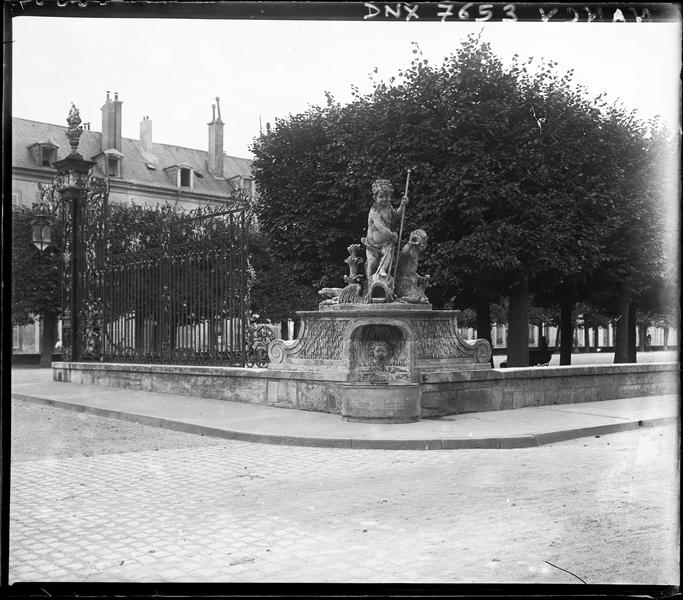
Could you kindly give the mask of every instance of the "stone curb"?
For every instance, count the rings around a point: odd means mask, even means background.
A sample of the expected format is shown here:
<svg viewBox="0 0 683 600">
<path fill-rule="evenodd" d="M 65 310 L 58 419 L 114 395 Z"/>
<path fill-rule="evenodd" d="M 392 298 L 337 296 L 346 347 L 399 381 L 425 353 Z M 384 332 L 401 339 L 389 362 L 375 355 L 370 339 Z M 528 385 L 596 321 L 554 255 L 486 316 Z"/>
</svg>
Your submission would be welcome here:
<svg viewBox="0 0 683 600">
<path fill-rule="evenodd" d="M 164 418 L 88 406 L 81 404 L 16 393 L 12 393 L 12 398 L 54 407 L 176 431 L 232 440 L 266 444 L 314 447 L 364 449 L 403 450 L 508 449 L 534 447 L 567 440 L 632 430 L 642 427 L 652 427 L 677 423 L 678 418 L 674 416 L 631 421 L 534 434 L 481 438 L 408 439 L 398 440 L 363 438 L 329 438 L 256 433 L 223 429 Z"/>
</svg>

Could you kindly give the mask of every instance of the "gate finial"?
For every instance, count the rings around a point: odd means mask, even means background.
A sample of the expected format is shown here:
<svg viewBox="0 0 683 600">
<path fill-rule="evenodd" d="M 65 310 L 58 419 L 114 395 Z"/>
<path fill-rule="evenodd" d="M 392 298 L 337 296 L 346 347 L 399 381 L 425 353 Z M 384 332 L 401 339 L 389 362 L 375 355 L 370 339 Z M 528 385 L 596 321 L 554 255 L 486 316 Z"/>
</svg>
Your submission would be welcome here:
<svg viewBox="0 0 683 600">
<path fill-rule="evenodd" d="M 72 101 L 70 110 L 67 118 L 68 128 L 66 133 L 71 149 L 71 154 L 78 154 L 77 149 L 78 149 L 79 141 L 83 131 L 83 127 L 81 125 L 81 118 L 78 110 Z"/>
</svg>

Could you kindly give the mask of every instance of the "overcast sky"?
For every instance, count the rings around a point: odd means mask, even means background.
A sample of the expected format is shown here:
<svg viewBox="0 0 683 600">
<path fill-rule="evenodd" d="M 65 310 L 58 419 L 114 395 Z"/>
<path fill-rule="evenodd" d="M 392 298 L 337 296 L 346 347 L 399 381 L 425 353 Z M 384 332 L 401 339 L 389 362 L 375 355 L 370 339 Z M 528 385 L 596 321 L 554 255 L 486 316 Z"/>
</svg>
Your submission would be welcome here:
<svg viewBox="0 0 683 600">
<path fill-rule="evenodd" d="M 27 18 L 13 20 L 13 116 L 64 125 L 72 100 L 93 130 L 101 131 L 101 110 L 107 90 L 118 92 L 123 104 L 123 137 L 139 139 L 139 121 L 147 114 L 153 121 L 153 141 L 201 149 L 208 146 L 207 124 L 211 119 L 211 105 L 219 95 L 225 130 L 225 151 L 232 156 L 252 157 L 248 147 L 262 125 L 324 103 L 326 90 L 343 102 L 348 101 L 353 83 L 363 91 L 370 90 L 369 74 L 377 67 L 377 78 L 386 80 L 411 62 L 413 41 L 418 43 L 425 57 L 437 64 L 456 49 L 468 33 L 482 31 L 482 36 L 507 63 L 513 53 L 556 60 L 560 70 L 575 69 L 575 81 L 587 85 L 596 95 L 604 91 L 647 118 L 659 113 L 673 128 L 679 128 L 681 31 L 679 23 L 522 23 L 281 21 Z"/>
</svg>

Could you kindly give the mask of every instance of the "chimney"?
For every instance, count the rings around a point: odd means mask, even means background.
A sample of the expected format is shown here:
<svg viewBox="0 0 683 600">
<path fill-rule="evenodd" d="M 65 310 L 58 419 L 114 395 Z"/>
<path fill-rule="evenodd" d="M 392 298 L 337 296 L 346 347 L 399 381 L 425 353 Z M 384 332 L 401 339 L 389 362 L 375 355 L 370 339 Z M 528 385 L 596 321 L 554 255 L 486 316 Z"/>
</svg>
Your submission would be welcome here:
<svg viewBox="0 0 683 600">
<path fill-rule="evenodd" d="M 114 92 L 114 100 L 110 100 L 110 93 L 108 90 L 105 103 L 102 107 L 102 152 L 111 149 L 115 149 L 122 152 L 121 133 L 121 108 L 122 102 L 118 100 L 118 93 Z"/>
<path fill-rule="evenodd" d="M 152 155 L 152 122 L 149 116 L 145 116 L 140 123 L 140 137 L 141 147 L 143 154 L 148 155 Z"/>
<path fill-rule="evenodd" d="M 212 121 L 208 123 L 209 129 L 209 149 L 208 170 L 216 177 L 224 178 L 223 159 L 223 128 L 224 124 L 221 119 L 219 97 L 216 97 L 216 104 L 212 106 L 213 112 L 212 117 Z M 217 118 L 216 117 L 216 108 L 217 110 Z"/>
</svg>

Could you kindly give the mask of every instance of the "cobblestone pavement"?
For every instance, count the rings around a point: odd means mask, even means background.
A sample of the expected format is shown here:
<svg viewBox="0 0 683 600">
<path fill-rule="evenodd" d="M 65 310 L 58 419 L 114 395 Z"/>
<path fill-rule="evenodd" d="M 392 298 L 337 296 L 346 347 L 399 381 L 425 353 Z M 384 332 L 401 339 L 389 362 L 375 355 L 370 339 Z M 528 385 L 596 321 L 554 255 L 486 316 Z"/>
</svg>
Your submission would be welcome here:
<svg viewBox="0 0 683 600">
<path fill-rule="evenodd" d="M 624 583 L 679 584 L 679 500 L 678 427 L 666 426 L 570 441 L 536 448 L 508 450 L 403 451 L 308 448 L 201 439 L 195 436 L 45 407 L 24 405 L 14 413 L 10 532 L 10 581 L 40 581 L 449 582 L 581 583 Z M 39 427 L 50 416 L 56 420 L 57 428 Z M 79 443 L 65 444 L 65 430 Z M 47 452 L 31 451 L 32 439 Z"/>
</svg>

